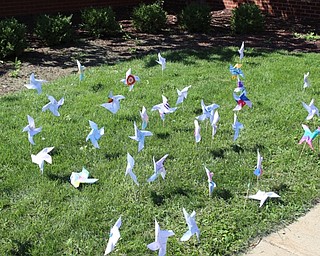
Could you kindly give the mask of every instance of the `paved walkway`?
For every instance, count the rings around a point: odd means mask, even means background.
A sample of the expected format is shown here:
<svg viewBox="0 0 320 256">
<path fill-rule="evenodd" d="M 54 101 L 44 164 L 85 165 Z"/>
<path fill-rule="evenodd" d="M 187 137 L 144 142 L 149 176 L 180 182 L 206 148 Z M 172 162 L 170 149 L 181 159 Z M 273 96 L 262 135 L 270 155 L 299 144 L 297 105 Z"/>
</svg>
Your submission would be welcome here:
<svg viewBox="0 0 320 256">
<path fill-rule="evenodd" d="M 320 203 L 313 208 L 304 216 L 300 218 L 295 222 L 288 226 L 262 239 L 260 243 L 246 254 L 248 256 L 320 256 Z"/>
</svg>

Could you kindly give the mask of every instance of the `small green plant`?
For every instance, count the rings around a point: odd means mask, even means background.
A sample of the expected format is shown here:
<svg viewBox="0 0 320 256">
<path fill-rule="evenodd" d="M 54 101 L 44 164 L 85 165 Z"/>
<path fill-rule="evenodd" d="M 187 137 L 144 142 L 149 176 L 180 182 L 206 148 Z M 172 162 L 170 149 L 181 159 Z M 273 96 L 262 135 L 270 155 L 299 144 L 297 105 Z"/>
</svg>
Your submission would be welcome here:
<svg viewBox="0 0 320 256">
<path fill-rule="evenodd" d="M 82 20 L 83 22 L 82 27 L 92 35 L 98 38 L 102 37 L 103 36 L 111 36 L 116 34 L 120 32 L 121 28 L 118 22 L 116 21 L 115 14 L 111 7 L 106 7 L 108 8 L 95 9 L 97 8 L 90 8 L 83 10 L 81 14 Z"/>
<path fill-rule="evenodd" d="M 210 14 L 210 10 L 209 6 L 205 4 L 195 3 L 191 3 L 184 8 L 181 13 L 178 20 L 181 27 L 187 30 L 192 33 L 205 33 L 209 31 L 210 29 L 211 18 Z"/>
<path fill-rule="evenodd" d="M 257 5 L 253 4 L 243 4 L 238 7 L 232 10 L 231 23 L 231 29 L 233 33 L 239 34 L 244 33 L 244 34 L 249 33 L 262 32 L 264 29 L 264 17 L 261 11 Z"/>
<path fill-rule="evenodd" d="M 134 27 L 139 31 L 143 32 L 152 33 L 156 33 L 160 31 L 166 27 L 167 15 L 166 11 L 164 10 L 161 2 L 155 2 L 155 3 L 147 5 L 148 4 L 142 4 L 134 9 L 132 18 Z"/>
<path fill-rule="evenodd" d="M 315 41 L 320 40 L 320 35 L 316 34 L 313 32 L 305 33 L 307 34 L 299 33 L 295 32 L 294 35 L 296 38 L 303 39 L 309 41 Z"/>
<path fill-rule="evenodd" d="M 47 15 L 43 15 L 38 18 L 36 25 L 35 31 L 36 35 L 48 45 L 51 46 L 59 45 L 65 43 L 71 42 L 73 39 L 72 20 L 72 15 L 68 16 L 59 14 L 53 16 Z"/>
<path fill-rule="evenodd" d="M 20 23 L 14 18 L 10 18 L 10 19 L 1 20 L 0 23 L 0 58 L 6 58 L 12 56 L 18 56 L 23 52 L 27 45 L 26 40 L 26 27 L 24 24 Z"/>
<path fill-rule="evenodd" d="M 22 64 L 20 60 L 16 57 L 13 65 L 14 68 L 13 71 L 10 72 L 10 76 L 16 78 L 18 77 L 20 72 L 21 67 L 21 63 Z"/>
</svg>

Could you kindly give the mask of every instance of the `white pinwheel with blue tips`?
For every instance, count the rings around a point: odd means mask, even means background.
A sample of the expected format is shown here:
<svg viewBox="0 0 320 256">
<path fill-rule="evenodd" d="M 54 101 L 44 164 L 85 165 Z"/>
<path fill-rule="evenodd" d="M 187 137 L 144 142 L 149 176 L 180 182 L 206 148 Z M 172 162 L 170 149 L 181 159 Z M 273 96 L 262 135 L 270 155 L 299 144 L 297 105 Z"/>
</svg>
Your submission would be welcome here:
<svg viewBox="0 0 320 256">
<path fill-rule="evenodd" d="M 55 148 L 53 147 L 47 147 L 43 149 L 36 155 L 31 154 L 32 162 L 38 164 L 38 165 L 40 169 L 42 175 L 43 174 L 44 164 L 45 161 L 50 164 L 52 163 L 52 158 L 48 153 L 52 151 Z"/>
<path fill-rule="evenodd" d="M 164 166 L 164 162 L 168 156 L 168 153 L 161 158 L 161 159 L 156 162 L 154 157 L 153 156 L 154 170 L 154 174 L 146 181 L 151 182 L 153 182 L 160 174 L 163 180 L 164 178 L 165 180 L 166 171 Z"/>
<path fill-rule="evenodd" d="M 53 115 L 58 116 L 60 116 L 60 112 L 59 114 L 58 110 L 64 103 L 64 98 L 62 98 L 58 101 L 52 96 L 48 96 L 48 98 L 50 102 L 43 106 L 42 111 L 45 112 L 47 110 L 51 111 Z"/>
<path fill-rule="evenodd" d="M 120 108 L 120 100 L 124 99 L 126 98 L 122 95 L 113 95 L 112 91 L 110 91 L 108 98 L 108 102 L 100 105 L 105 108 L 111 112 L 111 113 L 116 114 L 117 112 Z"/>
<path fill-rule="evenodd" d="M 103 134 L 104 136 L 104 127 L 103 127 L 100 129 L 98 129 L 98 127 L 96 123 L 92 121 L 89 120 L 89 124 L 91 128 L 91 130 L 86 139 L 87 142 L 90 139 L 91 142 L 95 148 L 100 148 L 98 144 L 98 140 L 100 139 Z"/>
<path fill-rule="evenodd" d="M 163 71 L 166 67 L 166 59 L 165 58 L 161 56 L 160 51 L 158 54 L 158 60 L 156 60 L 157 63 L 161 65 L 162 71 L 163 73 Z"/>
<path fill-rule="evenodd" d="M 139 183 L 138 183 L 136 175 L 132 172 L 135 162 L 132 156 L 128 153 L 127 154 L 127 164 L 125 176 L 129 174 L 132 179 L 136 184 L 137 185 L 139 186 Z"/>
<path fill-rule="evenodd" d="M 106 255 L 110 253 L 114 250 L 116 244 L 120 238 L 121 237 L 120 234 L 119 228 L 120 228 L 122 223 L 121 216 L 116 222 L 113 227 L 112 227 L 110 231 L 109 238 L 106 249 L 104 255 Z"/>
<path fill-rule="evenodd" d="M 92 178 L 88 178 L 89 176 L 89 172 L 83 167 L 81 172 L 72 172 L 72 173 L 70 177 L 70 183 L 76 188 L 78 188 L 80 185 L 80 183 L 86 183 L 90 184 L 94 183 L 99 180 L 97 179 Z"/>
<path fill-rule="evenodd" d="M 136 122 L 134 122 L 135 135 L 133 136 L 129 136 L 129 138 L 130 138 L 137 141 L 138 143 L 138 152 L 140 152 L 144 147 L 144 141 L 146 136 L 150 136 L 154 135 L 149 131 L 141 130 L 139 130 L 136 124 Z"/>
<path fill-rule="evenodd" d="M 241 129 L 245 128 L 244 127 L 243 124 L 237 121 L 237 116 L 234 112 L 234 121 L 232 125 L 232 127 L 234 131 L 234 135 L 233 139 L 234 141 L 238 138 L 240 130 Z"/>
<path fill-rule="evenodd" d="M 183 102 L 187 97 L 188 91 L 190 87 L 191 89 L 191 85 L 189 86 L 188 86 L 182 89 L 181 91 L 177 89 L 178 98 L 176 102 L 176 106 L 177 105 Z"/>
<path fill-rule="evenodd" d="M 36 79 L 34 74 L 33 72 L 30 76 L 30 83 L 28 84 L 23 85 L 29 89 L 33 89 L 37 90 L 38 94 L 41 94 L 42 90 L 42 84 L 48 81 L 44 80 Z"/>
<path fill-rule="evenodd" d="M 183 207 L 183 212 L 186 222 L 188 226 L 188 231 L 181 237 L 180 241 L 188 241 L 195 233 L 198 241 L 199 243 L 200 241 L 200 231 L 197 225 L 195 220 L 196 212 L 194 211 L 189 215 L 185 209 Z"/>
<path fill-rule="evenodd" d="M 167 241 L 169 237 L 174 235 L 174 232 L 171 230 L 161 230 L 157 220 L 155 220 L 155 241 L 147 245 L 148 248 L 153 251 L 159 250 L 158 255 L 158 256 L 162 256 L 166 255 L 166 249 Z"/>
<path fill-rule="evenodd" d="M 213 118 L 214 112 L 215 109 L 219 108 L 219 105 L 214 103 L 210 105 L 206 106 L 204 103 L 203 98 L 201 101 L 201 106 L 203 113 L 202 115 L 195 117 L 200 121 L 204 121 L 206 119 L 210 119 L 210 122 Z"/>
<path fill-rule="evenodd" d="M 313 98 L 308 106 L 306 103 L 302 102 L 303 107 L 308 111 L 308 117 L 307 115 L 306 120 L 310 120 L 315 116 L 313 115 L 317 115 L 319 118 L 319 112 L 318 108 L 314 105 L 314 100 Z"/>
<path fill-rule="evenodd" d="M 24 126 L 23 132 L 28 132 L 28 138 L 29 142 L 33 145 L 35 145 L 33 138 L 33 136 L 39 133 L 40 131 L 41 133 L 42 127 L 37 128 L 35 127 L 35 123 L 33 118 L 31 116 L 27 115 L 28 120 L 28 124 L 25 128 Z"/>
</svg>

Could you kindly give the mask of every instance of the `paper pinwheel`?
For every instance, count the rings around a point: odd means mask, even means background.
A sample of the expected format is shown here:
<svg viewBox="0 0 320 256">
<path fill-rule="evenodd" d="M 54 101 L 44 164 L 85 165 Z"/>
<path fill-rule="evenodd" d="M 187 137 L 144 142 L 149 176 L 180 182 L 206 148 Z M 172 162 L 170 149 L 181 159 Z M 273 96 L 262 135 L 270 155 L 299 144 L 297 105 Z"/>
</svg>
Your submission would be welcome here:
<svg viewBox="0 0 320 256">
<path fill-rule="evenodd" d="M 244 77 L 244 75 L 241 69 L 240 70 L 241 64 L 237 64 L 234 66 L 233 67 L 230 63 L 229 70 L 232 76 L 232 78 L 235 78 L 239 76 Z"/>
<path fill-rule="evenodd" d="M 277 194 L 273 192 L 268 192 L 260 191 L 260 190 L 254 195 L 249 195 L 248 198 L 258 200 L 260 201 L 260 206 L 258 207 L 261 207 L 267 199 L 268 198 L 277 198 L 281 197 Z"/>
<path fill-rule="evenodd" d="M 212 180 L 212 178 L 214 174 L 211 172 L 205 167 L 206 172 L 208 179 L 209 197 L 210 196 L 211 196 L 215 187 L 216 187 L 216 185 Z"/>
<path fill-rule="evenodd" d="M 91 128 L 91 130 L 86 139 L 87 142 L 90 139 L 91 142 L 95 148 L 100 148 L 98 144 L 98 140 L 100 139 L 103 134 L 104 136 L 104 127 L 102 127 L 99 131 L 97 124 L 92 121 L 89 120 L 89 124 Z"/>
<path fill-rule="evenodd" d="M 30 76 L 30 83 L 28 84 L 23 85 L 29 89 L 36 89 L 39 95 L 40 93 L 41 95 L 42 89 L 42 84 L 48 81 L 44 80 L 35 79 L 34 73 L 33 72 Z"/>
<path fill-rule="evenodd" d="M 147 112 L 145 107 L 143 105 L 142 110 L 140 113 L 140 114 L 142 121 L 142 129 L 145 129 L 147 126 L 149 119 Z"/>
<path fill-rule="evenodd" d="M 240 56 L 238 57 L 240 57 L 240 61 L 243 59 L 244 55 L 244 42 L 242 42 L 240 49 L 238 51 Z"/>
<path fill-rule="evenodd" d="M 237 121 L 237 116 L 234 112 L 234 122 L 232 126 L 232 127 L 234 131 L 234 137 L 233 139 L 234 141 L 238 138 L 239 134 L 241 128 L 242 130 L 244 126 L 243 125 L 243 124 Z"/>
<path fill-rule="evenodd" d="M 219 115 L 218 111 L 217 109 L 214 113 L 213 118 L 211 123 L 212 129 L 212 138 L 214 138 L 214 134 L 215 135 L 217 131 L 217 127 L 218 127 L 217 125 L 220 118 Z"/>
<path fill-rule="evenodd" d="M 133 170 L 134 164 L 135 163 L 133 158 L 128 152 L 127 154 L 127 164 L 126 171 L 125 175 L 128 175 L 129 174 L 133 181 L 139 186 L 139 183 L 138 183 L 136 175 L 134 174 L 132 170 Z"/>
<path fill-rule="evenodd" d="M 82 65 L 81 64 L 78 60 L 76 60 L 78 69 L 79 77 L 79 79 L 81 82 L 84 78 L 84 73 L 85 67 Z"/>
<path fill-rule="evenodd" d="M 62 98 L 58 101 L 52 96 L 48 96 L 48 98 L 50 102 L 46 104 L 46 105 L 42 107 L 42 110 L 43 112 L 47 110 L 51 111 L 55 116 L 60 116 L 60 112 L 59 114 L 58 110 L 64 103 L 64 98 Z"/>
<path fill-rule="evenodd" d="M 237 88 L 234 89 L 234 92 L 241 92 L 245 90 L 244 84 L 243 81 L 242 82 L 238 76 L 237 78 Z"/>
<path fill-rule="evenodd" d="M 165 118 L 165 114 L 172 113 L 177 109 L 177 107 L 171 108 L 166 97 L 162 95 L 162 103 L 159 104 L 152 107 L 151 111 L 153 111 L 158 110 L 161 118 L 163 121 Z"/>
<path fill-rule="evenodd" d="M 314 100 L 313 98 L 308 106 L 306 103 L 302 102 L 303 107 L 308 111 L 308 117 L 307 115 L 306 120 L 311 120 L 315 114 L 319 117 L 319 112 L 318 108 L 314 105 Z"/>
<path fill-rule="evenodd" d="M 209 105 L 207 106 L 205 105 L 203 99 L 201 101 L 201 106 L 203 113 L 202 115 L 195 117 L 200 121 L 202 121 L 208 118 L 209 118 L 211 122 L 212 121 L 214 114 L 214 110 L 220 107 L 218 106 L 220 105 L 214 104 Z"/>
<path fill-rule="evenodd" d="M 250 109 L 252 106 L 252 104 L 250 100 L 248 99 L 246 95 L 246 91 L 244 89 L 240 95 L 239 97 L 237 94 L 233 93 L 233 96 L 236 102 L 237 102 L 237 106 L 233 109 L 233 111 L 237 111 L 241 110 L 246 104 Z"/>
<path fill-rule="evenodd" d="M 201 138 L 200 131 L 201 129 L 199 125 L 198 120 L 194 120 L 195 129 L 194 131 L 195 141 L 196 143 L 200 142 Z"/>
<path fill-rule="evenodd" d="M 315 139 L 320 132 L 320 126 L 313 132 L 311 132 L 307 125 L 302 124 L 303 130 L 304 128 L 304 133 L 302 137 L 299 142 L 299 144 L 303 144 L 301 143 L 306 142 L 313 151 L 314 149 L 312 143 L 313 139 Z"/>
<path fill-rule="evenodd" d="M 181 237 L 180 241 L 188 241 L 191 237 L 192 235 L 196 234 L 198 242 L 200 242 L 200 231 L 197 225 L 195 220 L 196 212 L 194 211 L 189 215 L 185 209 L 183 207 L 183 213 L 189 230 Z"/>
<path fill-rule="evenodd" d="M 137 76 L 131 74 L 131 68 L 129 68 L 129 69 L 126 73 L 126 78 L 124 79 L 119 80 L 125 84 L 125 85 L 129 86 L 129 90 L 130 92 L 133 88 L 136 81 L 140 81 L 140 78 Z"/>
<path fill-rule="evenodd" d="M 155 242 L 153 242 L 147 245 L 148 248 L 153 251 L 159 250 L 158 255 L 158 256 L 162 256 L 166 255 L 166 249 L 167 241 L 169 237 L 174 235 L 174 232 L 171 230 L 161 230 L 157 220 L 155 220 Z"/>
<path fill-rule="evenodd" d="M 108 102 L 100 105 L 105 108 L 111 112 L 111 113 L 115 114 L 120 108 L 120 100 L 124 99 L 126 98 L 122 95 L 117 95 L 113 96 L 112 90 L 109 94 L 108 98 Z"/>
<path fill-rule="evenodd" d="M 263 172 L 262 168 L 262 164 L 263 156 L 262 158 L 259 152 L 259 149 L 257 152 L 257 163 L 256 168 L 254 172 L 254 174 L 258 177 L 260 177 L 261 176 Z"/>
<path fill-rule="evenodd" d="M 191 86 L 192 85 L 188 86 L 182 89 L 181 91 L 177 89 L 178 98 L 176 102 L 176 106 L 177 105 L 183 102 L 185 98 L 186 99 L 187 98 L 188 90 Z"/>
<path fill-rule="evenodd" d="M 161 158 L 161 159 L 156 162 L 154 157 L 153 156 L 154 170 L 154 174 L 146 181 L 151 182 L 153 182 L 160 174 L 162 178 L 165 179 L 166 171 L 164 167 L 164 162 L 168 156 L 168 153 Z"/>
<path fill-rule="evenodd" d="M 162 57 L 160 53 L 158 53 L 158 60 L 156 62 L 161 65 L 162 71 L 166 68 L 166 59 Z"/>
<path fill-rule="evenodd" d="M 72 185 L 76 188 L 78 188 L 80 185 L 80 183 L 87 183 L 91 184 L 96 182 L 99 179 L 88 178 L 89 176 L 89 172 L 83 167 L 81 172 L 72 172 L 71 176 L 70 177 L 70 181 Z"/>
<path fill-rule="evenodd" d="M 310 87 L 310 83 L 308 79 L 309 75 L 309 72 L 306 73 L 308 74 L 304 74 L 304 82 L 303 87 L 304 89 L 308 87 Z"/>
<path fill-rule="evenodd" d="M 138 152 L 140 152 L 144 147 L 144 142 L 145 136 L 151 136 L 153 135 L 150 131 L 140 130 L 137 128 L 136 122 L 134 122 L 135 135 L 134 136 L 130 136 L 128 137 L 134 140 L 138 141 Z"/>
<path fill-rule="evenodd" d="M 38 165 L 40 169 L 42 175 L 43 173 L 44 165 L 44 161 L 45 161 L 50 164 L 52 163 L 52 158 L 48 153 L 54 149 L 54 147 L 47 147 L 43 149 L 36 155 L 31 154 L 32 162 L 38 164 Z"/>
<path fill-rule="evenodd" d="M 37 128 L 35 127 L 35 123 L 33 118 L 31 116 L 27 115 L 28 123 L 28 125 L 27 126 L 23 128 L 23 132 L 28 132 L 28 138 L 29 142 L 33 145 L 35 145 L 34 141 L 33 140 L 33 136 L 40 132 L 41 132 L 42 128 L 42 127 Z"/>
<path fill-rule="evenodd" d="M 119 229 L 121 226 L 122 223 L 121 216 L 116 222 L 113 227 L 112 227 L 110 231 L 109 238 L 106 249 L 104 255 L 106 255 L 113 251 L 116 244 L 120 238 L 120 234 Z"/>
</svg>

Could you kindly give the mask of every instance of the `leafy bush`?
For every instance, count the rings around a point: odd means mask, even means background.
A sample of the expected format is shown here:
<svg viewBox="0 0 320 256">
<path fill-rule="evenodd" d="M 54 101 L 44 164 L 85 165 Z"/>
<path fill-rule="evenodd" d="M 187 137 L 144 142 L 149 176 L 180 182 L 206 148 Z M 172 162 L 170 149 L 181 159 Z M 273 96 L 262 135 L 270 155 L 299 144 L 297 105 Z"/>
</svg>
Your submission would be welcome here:
<svg viewBox="0 0 320 256">
<path fill-rule="evenodd" d="M 137 7 L 133 10 L 133 14 L 132 18 L 134 27 L 138 30 L 142 32 L 152 33 L 156 33 L 160 31 L 164 28 L 166 27 L 167 15 L 166 11 L 164 10 L 161 2 L 154 2 L 156 3 L 145 5 L 147 4 L 142 4 Z"/>
<path fill-rule="evenodd" d="M 117 22 L 115 18 L 115 14 L 111 7 L 106 7 L 108 8 L 95 9 L 97 8 L 89 8 L 84 10 L 81 15 L 83 23 L 82 25 L 85 30 L 86 30 L 92 35 L 99 38 L 99 37 L 103 36 L 112 35 L 116 34 L 120 32 L 120 26 L 118 22 Z"/>
<path fill-rule="evenodd" d="M 260 32 L 264 30 L 264 17 L 261 11 L 257 5 L 253 4 L 243 4 L 238 7 L 232 10 L 231 24 L 231 28 L 234 33 L 245 33 Z"/>
<path fill-rule="evenodd" d="M 184 8 L 183 9 L 179 17 L 179 22 L 182 27 L 190 32 L 195 33 L 205 33 L 209 31 L 210 27 L 211 18 L 210 13 L 210 9 L 208 5 L 204 4 L 195 3 L 191 3 Z"/>
<path fill-rule="evenodd" d="M 36 25 L 35 31 L 36 35 L 48 45 L 50 46 L 59 45 L 65 43 L 71 42 L 73 39 L 72 21 L 71 21 L 73 15 L 67 16 L 59 14 L 54 16 L 47 15 L 43 15 L 38 18 Z"/>
<path fill-rule="evenodd" d="M 18 56 L 23 52 L 27 45 L 26 42 L 26 26 L 23 24 L 18 22 L 15 18 L 10 18 L 12 19 L 8 19 L 2 20 L 0 22 L 0 58 L 4 58 L 12 56 Z"/>
</svg>

